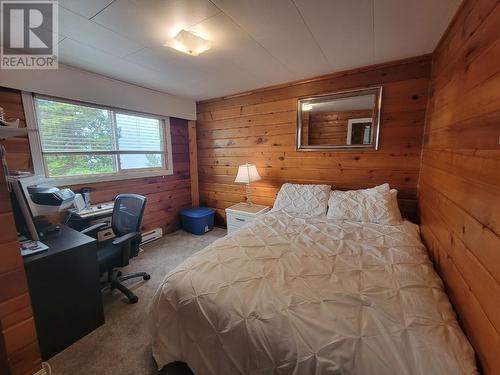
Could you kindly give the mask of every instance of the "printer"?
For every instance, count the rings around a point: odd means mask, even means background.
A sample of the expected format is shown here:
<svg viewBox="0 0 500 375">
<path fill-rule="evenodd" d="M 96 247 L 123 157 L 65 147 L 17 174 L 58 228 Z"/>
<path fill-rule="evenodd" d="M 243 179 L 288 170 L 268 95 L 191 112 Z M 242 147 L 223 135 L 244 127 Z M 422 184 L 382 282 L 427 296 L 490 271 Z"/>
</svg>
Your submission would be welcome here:
<svg viewBox="0 0 500 375">
<path fill-rule="evenodd" d="M 25 227 L 25 232 L 29 232 L 29 237 L 33 240 L 38 240 L 40 235 L 44 235 L 58 229 L 58 225 L 54 225 L 45 216 L 50 215 L 64 210 L 68 208 L 73 204 L 75 193 L 68 188 L 60 189 L 54 186 L 50 186 L 50 181 L 38 176 L 31 176 L 17 177 L 9 176 L 8 180 L 12 188 L 15 198 L 18 213 L 16 223 L 20 226 Z M 25 225 L 20 225 L 22 220 Z"/>
<path fill-rule="evenodd" d="M 61 189 L 54 187 L 42 185 L 32 185 L 27 187 L 28 192 L 31 199 L 35 204 L 43 206 L 62 207 L 68 207 L 72 203 L 75 196 L 75 193 L 71 190 L 67 188 Z"/>
</svg>

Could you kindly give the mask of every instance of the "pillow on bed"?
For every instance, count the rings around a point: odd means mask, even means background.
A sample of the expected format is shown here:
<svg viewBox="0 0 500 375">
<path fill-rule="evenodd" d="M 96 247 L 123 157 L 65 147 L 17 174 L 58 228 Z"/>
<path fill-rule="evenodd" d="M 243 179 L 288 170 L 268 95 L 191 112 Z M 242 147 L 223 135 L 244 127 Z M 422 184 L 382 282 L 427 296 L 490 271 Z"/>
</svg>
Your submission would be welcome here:
<svg viewBox="0 0 500 375">
<path fill-rule="evenodd" d="M 396 189 L 390 189 L 391 201 L 392 201 L 391 208 L 393 217 L 399 222 L 403 221 L 397 198 L 398 192 Z"/>
<path fill-rule="evenodd" d="M 298 214 L 309 217 L 325 216 L 328 206 L 328 201 L 331 188 L 329 185 L 307 185 L 284 183 L 278 193 L 278 194 L 272 210 L 273 211 L 281 210 L 290 214 Z"/>
<path fill-rule="evenodd" d="M 351 191 L 332 191 L 328 203 L 328 210 L 327 217 L 332 219 L 374 223 L 392 225 L 400 224 L 401 216 L 397 215 L 394 204 L 394 193 L 391 194 L 388 183 L 373 188 Z"/>
</svg>

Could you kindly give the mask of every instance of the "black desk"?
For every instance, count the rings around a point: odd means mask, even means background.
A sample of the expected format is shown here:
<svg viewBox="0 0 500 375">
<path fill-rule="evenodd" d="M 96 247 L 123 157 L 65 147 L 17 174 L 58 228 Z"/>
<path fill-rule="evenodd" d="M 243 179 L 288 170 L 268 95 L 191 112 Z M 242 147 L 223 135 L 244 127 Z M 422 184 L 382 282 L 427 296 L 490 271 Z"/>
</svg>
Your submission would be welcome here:
<svg viewBox="0 0 500 375">
<path fill-rule="evenodd" d="M 25 257 L 24 261 L 38 338 L 43 360 L 50 358 L 104 323 L 104 318 L 99 279 L 99 269 L 97 259 L 97 247 L 94 239 L 65 226 L 61 226 L 61 230 L 45 237 L 40 240 L 50 248 L 45 252 Z"/>
</svg>

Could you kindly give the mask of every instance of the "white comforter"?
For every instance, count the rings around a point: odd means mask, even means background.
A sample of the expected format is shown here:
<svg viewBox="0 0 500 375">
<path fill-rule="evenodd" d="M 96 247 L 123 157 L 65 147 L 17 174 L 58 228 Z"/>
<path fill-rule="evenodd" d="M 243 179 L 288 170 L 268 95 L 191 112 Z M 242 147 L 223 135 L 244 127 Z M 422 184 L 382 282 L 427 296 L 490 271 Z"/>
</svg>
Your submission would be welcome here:
<svg viewBox="0 0 500 375">
<path fill-rule="evenodd" d="M 440 280 L 434 271 L 419 237 L 418 227 L 407 222 L 397 226 L 331 221 L 325 218 L 307 219 L 295 218 L 281 212 L 274 212 L 219 240 L 188 259 L 167 276 L 157 291 L 151 306 L 151 327 L 153 355 L 160 369 L 171 361 L 185 361 L 197 375 L 278 374 L 426 374 L 476 374 L 473 352 L 458 324 Z"/>
</svg>

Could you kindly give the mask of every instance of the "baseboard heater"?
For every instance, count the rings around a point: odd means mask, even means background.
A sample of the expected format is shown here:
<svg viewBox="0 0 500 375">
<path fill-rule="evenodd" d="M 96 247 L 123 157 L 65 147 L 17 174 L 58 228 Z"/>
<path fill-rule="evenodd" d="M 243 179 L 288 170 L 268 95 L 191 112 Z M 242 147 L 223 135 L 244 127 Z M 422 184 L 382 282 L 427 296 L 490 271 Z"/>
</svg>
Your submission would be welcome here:
<svg viewBox="0 0 500 375">
<path fill-rule="evenodd" d="M 152 230 L 145 232 L 142 233 L 142 238 L 141 245 L 151 242 L 158 239 L 162 237 L 163 233 L 162 228 L 156 228 Z"/>
</svg>

